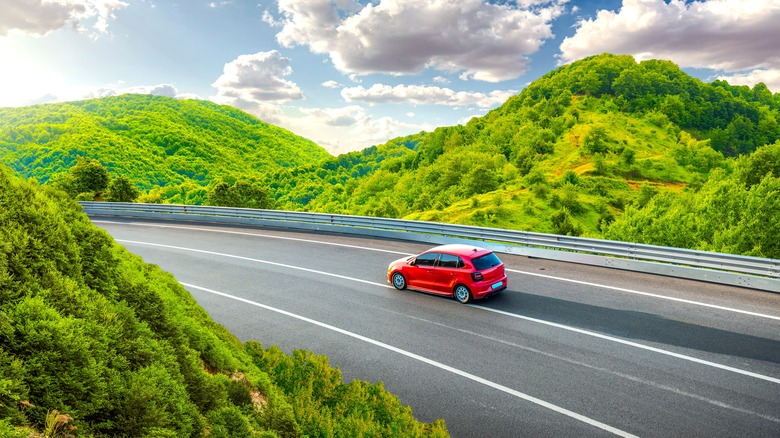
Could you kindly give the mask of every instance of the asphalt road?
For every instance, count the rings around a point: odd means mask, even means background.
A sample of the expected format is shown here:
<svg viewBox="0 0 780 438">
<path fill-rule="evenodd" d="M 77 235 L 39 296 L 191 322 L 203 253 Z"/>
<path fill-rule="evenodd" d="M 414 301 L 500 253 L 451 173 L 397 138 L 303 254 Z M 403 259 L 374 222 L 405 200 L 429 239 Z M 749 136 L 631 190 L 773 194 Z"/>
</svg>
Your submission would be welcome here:
<svg viewBox="0 0 780 438">
<path fill-rule="evenodd" d="M 380 381 L 424 422 L 443 417 L 453 437 L 567 437 L 630 436 L 655 437 L 780 437 L 780 294 L 516 256 L 500 255 L 508 270 L 509 288 L 502 294 L 471 305 L 412 291 L 397 291 L 385 282 L 388 262 L 428 249 L 422 244 L 327 234 L 306 234 L 280 230 L 92 218 L 132 252 L 176 275 L 211 316 L 242 340 L 256 339 L 266 346 L 275 344 L 287 352 L 303 348 L 329 357 L 331 364 L 341 369 L 345 380 Z"/>
</svg>

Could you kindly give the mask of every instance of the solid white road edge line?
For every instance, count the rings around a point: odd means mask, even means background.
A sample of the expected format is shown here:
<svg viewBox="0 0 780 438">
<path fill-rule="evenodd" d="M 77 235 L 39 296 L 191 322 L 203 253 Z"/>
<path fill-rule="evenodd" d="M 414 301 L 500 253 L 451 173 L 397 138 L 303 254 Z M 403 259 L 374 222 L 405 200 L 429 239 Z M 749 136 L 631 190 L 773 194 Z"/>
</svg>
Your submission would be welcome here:
<svg viewBox="0 0 780 438">
<path fill-rule="evenodd" d="M 706 307 L 737 313 L 776 320 L 780 321 L 780 316 L 776 316 L 747 311 L 738 309 L 721 306 L 695 301 L 671 297 L 619 287 L 610 286 L 589 282 L 548 275 L 525 271 L 516 270 L 507 268 L 506 271 L 527 275 L 551 279 L 578 284 L 629 293 L 678 302 Z"/>
<path fill-rule="evenodd" d="M 748 376 L 775 383 L 780 384 L 780 379 L 736 368 L 657 348 L 590 331 L 512 313 L 480 306 L 470 305 L 475 308 L 501 314 L 515 318 L 546 325 L 626 345 L 670 356 L 700 364 Z M 393 288 L 389 285 L 321 271 L 285 264 L 246 257 L 191 248 L 145 242 L 117 239 L 116 242 L 173 249 L 206 254 L 249 261 L 303 271 L 386 288 Z"/>
<path fill-rule="evenodd" d="M 545 401 L 480 377 L 413 353 L 373 339 L 309 318 L 283 310 L 225 293 L 186 283 L 180 283 L 184 286 L 227 298 L 265 309 L 321 327 L 408 357 L 492 388 L 538 405 L 622 437 L 637 437 L 634 435 Z"/>
<path fill-rule="evenodd" d="M 396 251 L 353 245 L 308 239 L 269 235 L 265 234 L 244 232 L 228 230 L 218 230 L 210 228 L 169 225 L 138 223 L 130 223 L 102 220 L 94 220 L 93 223 L 106 223 L 128 225 L 145 227 L 166 228 L 180 229 L 184 230 L 209 232 L 259 237 L 273 239 L 296 241 L 303 242 L 357 249 L 377 252 L 381 252 L 402 255 L 410 255 L 405 252 Z"/>
<path fill-rule="evenodd" d="M 683 299 L 618 287 L 548 275 L 506 268 L 507 271 L 510 272 L 568 282 L 639 295 L 689 304 L 737 313 L 780 321 L 780 316 L 769 315 L 716 305 L 690 300 Z M 296 241 L 343 247 L 408 256 L 414 255 L 403 252 L 386 250 L 375 248 L 306 239 L 286 237 L 226 230 L 218 230 L 207 228 L 139 223 L 130 223 L 102 220 L 95 220 L 94 223 L 106 223 L 136 226 L 182 229 L 187 230 L 243 235 L 276 239 Z"/>
</svg>

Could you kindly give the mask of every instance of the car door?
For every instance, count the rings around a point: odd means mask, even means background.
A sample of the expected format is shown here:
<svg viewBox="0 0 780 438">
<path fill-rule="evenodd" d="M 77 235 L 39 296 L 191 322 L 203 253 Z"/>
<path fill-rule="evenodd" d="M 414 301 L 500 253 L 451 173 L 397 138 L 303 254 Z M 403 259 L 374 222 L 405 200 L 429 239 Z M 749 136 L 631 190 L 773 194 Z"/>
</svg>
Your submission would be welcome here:
<svg viewBox="0 0 780 438">
<path fill-rule="evenodd" d="M 439 258 L 434 271 L 432 287 L 436 292 L 443 294 L 451 294 L 459 272 L 459 269 L 463 266 L 463 262 L 458 256 L 446 253 L 442 253 Z"/>
<path fill-rule="evenodd" d="M 414 288 L 418 288 L 431 290 L 434 283 L 434 267 L 439 256 L 439 253 L 435 252 L 428 252 L 417 256 L 409 271 L 410 273 L 409 277 L 407 281 L 410 287 Z"/>
</svg>

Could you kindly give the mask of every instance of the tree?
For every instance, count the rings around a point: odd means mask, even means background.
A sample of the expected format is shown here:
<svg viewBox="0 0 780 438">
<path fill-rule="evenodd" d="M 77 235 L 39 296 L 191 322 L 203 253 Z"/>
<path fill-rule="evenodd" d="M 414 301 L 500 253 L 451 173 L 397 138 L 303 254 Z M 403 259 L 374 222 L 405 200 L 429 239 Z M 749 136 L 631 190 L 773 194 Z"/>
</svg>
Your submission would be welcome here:
<svg viewBox="0 0 780 438">
<path fill-rule="evenodd" d="M 769 175 L 776 178 L 780 178 L 780 141 L 773 144 L 761 147 L 751 154 L 740 159 L 738 163 L 738 174 L 746 186 L 750 187 L 759 183 L 765 176 Z"/>
<path fill-rule="evenodd" d="M 207 197 L 209 205 L 242 208 L 250 208 L 267 209 L 273 207 L 273 202 L 270 198 L 267 190 L 254 184 L 251 184 L 243 180 L 238 180 L 231 186 L 224 181 L 217 184 L 209 191 Z"/>
<path fill-rule="evenodd" d="M 564 208 L 551 216 L 551 220 L 553 227 L 554 234 L 574 236 L 579 236 L 583 233 L 582 227 L 573 223 L 571 216 L 568 210 Z"/>
<path fill-rule="evenodd" d="M 113 202 L 134 202 L 140 193 L 127 177 L 119 176 L 110 183 L 109 188 L 108 201 Z"/>
<path fill-rule="evenodd" d="M 109 175 L 107 169 L 97 160 L 89 158 L 79 158 L 76 165 L 69 171 L 73 176 L 74 189 L 77 193 L 92 192 L 98 195 L 107 189 L 109 182 Z"/>
<path fill-rule="evenodd" d="M 465 177 L 463 183 L 467 197 L 473 194 L 480 194 L 489 192 L 495 190 L 499 187 L 499 182 L 496 176 L 496 171 L 485 164 L 481 163 L 475 165 L 469 173 Z"/>
<path fill-rule="evenodd" d="M 104 166 L 98 161 L 94 159 L 78 157 L 77 162 L 67 173 L 58 174 L 51 178 L 51 184 L 55 187 L 66 192 L 70 197 L 80 200 L 92 200 L 100 197 L 107 188 L 110 180 L 108 172 Z"/>
<path fill-rule="evenodd" d="M 602 125 L 594 125 L 586 135 L 583 140 L 583 145 L 586 150 L 587 151 L 594 154 L 607 152 L 609 138 L 606 127 Z"/>
<path fill-rule="evenodd" d="M 232 207 L 240 207 L 238 199 L 235 196 L 231 186 L 225 182 L 221 182 L 217 184 L 209 191 L 207 196 L 209 205 Z"/>
</svg>

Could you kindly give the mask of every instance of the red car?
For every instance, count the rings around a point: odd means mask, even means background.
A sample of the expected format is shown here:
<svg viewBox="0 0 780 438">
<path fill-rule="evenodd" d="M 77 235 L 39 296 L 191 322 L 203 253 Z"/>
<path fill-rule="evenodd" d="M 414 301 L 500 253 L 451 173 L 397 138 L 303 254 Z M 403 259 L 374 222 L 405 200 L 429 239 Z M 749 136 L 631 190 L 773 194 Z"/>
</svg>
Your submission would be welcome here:
<svg viewBox="0 0 780 438">
<path fill-rule="evenodd" d="M 451 244 L 436 247 L 414 257 L 400 259 L 391 263 L 388 268 L 388 281 L 398 290 L 409 288 L 440 295 L 452 296 L 464 305 L 474 299 L 480 299 L 497 293 L 507 288 L 507 278 L 502 261 L 490 250 L 462 244 Z"/>
</svg>

